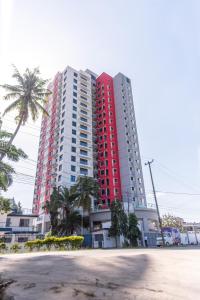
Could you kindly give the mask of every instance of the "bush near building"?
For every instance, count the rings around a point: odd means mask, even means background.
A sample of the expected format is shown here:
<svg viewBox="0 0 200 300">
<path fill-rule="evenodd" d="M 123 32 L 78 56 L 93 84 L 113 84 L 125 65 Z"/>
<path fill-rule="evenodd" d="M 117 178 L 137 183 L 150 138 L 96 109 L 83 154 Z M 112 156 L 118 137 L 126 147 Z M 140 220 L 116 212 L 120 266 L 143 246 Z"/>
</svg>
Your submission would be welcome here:
<svg viewBox="0 0 200 300">
<path fill-rule="evenodd" d="M 65 250 L 63 249 L 72 250 L 79 249 L 83 243 L 84 237 L 80 236 L 73 236 L 61 237 L 57 237 L 51 236 L 53 237 L 48 237 L 43 240 L 39 240 L 39 239 L 31 241 L 27 241 L 25 244 L 25 247 L 29 249 L 31 252 L 33 249 L 40 250 L 42 246 L 43 247 L 47 248 L 47 250 L 51 250 L 52 247 Z"/>
</svg>

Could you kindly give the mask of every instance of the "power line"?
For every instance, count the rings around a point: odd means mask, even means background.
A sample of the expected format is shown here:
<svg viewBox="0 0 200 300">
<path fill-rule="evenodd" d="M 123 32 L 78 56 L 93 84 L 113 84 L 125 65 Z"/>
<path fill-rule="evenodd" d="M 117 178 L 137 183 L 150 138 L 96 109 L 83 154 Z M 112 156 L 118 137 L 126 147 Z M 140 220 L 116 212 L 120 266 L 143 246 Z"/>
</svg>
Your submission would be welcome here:
<svg viewBox="0 0 200 300">
<path fill-rule="evenodd" d="M 21 130 L 20 129 L 20 133 L 28 135 L 39 138 L 40 136 L 39 135 L 35 135 Z M 11 128 L 6 126 L 6 129 L 11 130 L 13 129 Z M 4 126 L 3 125 L 3 127 L 4 127 Z"/>
<path fill-rule="evenodd" d="M 154 161 L 158 164 L 157 167 L 163 171 L 163 172 L 177 181 L 182 185 L 190 188 L 191 189 L 200 191 L 198 190 L 200 190 L 200 186 L 193 185 L 193 186 L 190 184 L 186 183 L 181 179 L 177 177 L 177 175 L 171 170 L 157 160 Z M 179 174 L 178 176 L 181 177 Z"/>
<path fill-rule="evenodd" d="M 155 191 L 159 193 L 160 192 L 161 193 L 168 194 L 183 195 L 196 196 L 200 196 L 200 193 L 193 193 L 181 192 L 177 192 L 163 191 Z"/>
<path fill-rule="evenodd" d="M 25 124 L 27 125 L 24 126 L 32 129 L 37 131 L 41 128 L 34 126 Z M 10 120 L 6 118 L 3 119 L 7 121 L 5 122 L 7 122 L 11 123 L 16 124 L 15 122 Z"/>
</svg>

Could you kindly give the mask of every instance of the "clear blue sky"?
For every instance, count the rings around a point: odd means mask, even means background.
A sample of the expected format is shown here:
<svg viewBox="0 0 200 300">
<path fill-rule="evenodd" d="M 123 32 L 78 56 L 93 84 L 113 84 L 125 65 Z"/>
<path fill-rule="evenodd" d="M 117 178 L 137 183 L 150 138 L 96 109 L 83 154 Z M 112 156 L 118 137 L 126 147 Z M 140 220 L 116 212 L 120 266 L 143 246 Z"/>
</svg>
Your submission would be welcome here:
<svg viewBox="0 0 200 300">
<path fill-rule="evenodd" d="M 155 159 L 153 170 L 157 190 L 181 193 L 200 193 L 200 79 L 200 2 L 192 0 L 188 1 L 180 0 L 163 1 L 159 0 L 133 1 L 104 0 L 100 1 L 90 0 L 79 0 L 75 1 L 65 0 L 50 0 L 46 1 L 36 0 L 1 0 L 0 35 L 0 83 L 11 82 L 12 62 L 21 70 L 27 67 L 39 66 L 44 77 L 51 79 L 58 70 L 63 70 L 66 64 L 78 69 L 88 68 L 97 73 L 106 72 L 113 76 L 119 71 L 131 78 L 132 82 L 141 153 L 143 162 L 151 158 Z M 200 196 L 182 195 L 158 193 L 158 198 L 163 213 L 168 211 L 189 220 L 200 221 Z M 39 135 L 40 122 L 37 122 L 34 128 L 28 127 L 23 128 L 15 143 L 23 147 L 31 159 L 36 160 L 37 154 L 38 138 L 24 133 Z M 31 207 L 33 190 L 31 185 L 15 183 L 8 191 L 7 196 L 15 196 L 17 201 L 21 200 L 25 207 Z M 18 172 L 35 175 L 34 163 L 30 161 L 23 163 L 18 163 L 16 167 Z M 147 168 L 143 167 L 148 202 L 152 202 L 151 195 L 151 187 Z M 4 126 L 11 130 L 16 126 L 7 117 Z M 3 112 L 3 105 L 1 101 L 0 108 Z"/>
</svg>

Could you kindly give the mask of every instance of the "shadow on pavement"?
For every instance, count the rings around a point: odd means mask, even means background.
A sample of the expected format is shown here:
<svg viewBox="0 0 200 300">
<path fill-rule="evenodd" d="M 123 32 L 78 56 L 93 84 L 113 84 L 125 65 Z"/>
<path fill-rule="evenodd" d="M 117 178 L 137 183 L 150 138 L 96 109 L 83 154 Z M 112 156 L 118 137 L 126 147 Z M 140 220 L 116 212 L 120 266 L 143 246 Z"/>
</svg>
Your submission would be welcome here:
<svg viewBox="0 0 200 300">
<path fill-rule="evenodd" d="M 138 288 L 136 285 L 138 281 L 144 279 L 146 270 L 148 269 L 150 263 L 149 258 L 146 254 L 140 254 L 125 256 L 101 256 L 101 253 L 94 256 L 73 256 L 73 253 L 68 256 L 60 254 L 56 255 L 44 255 L 32 257 L 17 258 L 3 266 L 2 274 L 3 278 L 10 278 L 15 281 L 7 290 L 6 294 L 11 296 L 11 298 L 1 298 L 4 299 L 20 300 L 53 299 L 77 299 L 75 300 L 84 299 L 134 299 L 130 297 L 130 289 Z M 150 293 L 155 291 L 149 288 Z"/>
</svg>

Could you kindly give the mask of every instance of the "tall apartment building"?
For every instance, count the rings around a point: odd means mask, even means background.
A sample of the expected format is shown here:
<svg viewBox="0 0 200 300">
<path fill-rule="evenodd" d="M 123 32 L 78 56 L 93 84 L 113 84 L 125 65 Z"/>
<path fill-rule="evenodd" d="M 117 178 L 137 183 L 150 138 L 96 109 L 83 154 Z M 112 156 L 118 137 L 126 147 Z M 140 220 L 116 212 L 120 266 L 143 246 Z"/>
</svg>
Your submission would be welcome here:
<svg viewBox="0 0 200 300">
<path fill-rule="evenodd" d="M 113 200 L 117 199 L 121 200 L 122 197 L 121 192 L 120 169 L 119 164 L 119 159 L 118 142 L 116 122 L 115 105 L 115 101 L 113 83 L 112 77 L 105 73 L 103 73 L 96 79 L 96 107 L 97 133 L 98 163 L 98 178 L 100 189 L 100 195 L 103 206 L 110 206 L 110 204 Z"/>
<path fill-rule="evenodd" d="M 113 200 L 118 199 L 123 201 L 126 210 L 132 211 L 137 207 L 146 207 L 146 202 L 138 140 L 130 79 L 120 73 L 113 78 L 104 72 L 99 76 L 88 70 L 84 71 L 78 71 L 68 66 L 62 73 L 58 73 L 48 88 L 53 92 L 49 97 L 45 107 L 48 112 L 49 116 L 43 116 L 41 128 L 35 186 L 33 204 L 33 212 L 40 215 L 43 211 L 42 206 L 49 198 L 54 186 L 65 186 L 69 187 L 75 183 L 78 176 L 88 176 L 97 178 L 100 188 L 100 199 L 98 203 L 93 204 L 99 209 L 108 208 Z"/>
<path fill-rule="evenodd" d="M 138 138 L 135 114 L 134 109 L 132 90 L 131 83 L 130 79 L 119 72 L 113 79 L 114 83 L 115 106 L 116 116 L 116 121 L 118 140 L 118 149 L 120 165 L 121 179 L 122 197 L 125 204 L 126 209 L 132 211 L 134 210 L 134 207 L 146 207 L 146 200 L 143 177 Z"/>
<path fill-rule="evenodd" d="M 93 151 L 92 128 L 92 99 L 91 92 L 92 88 L 91 79 L 91 75 L 82 71 L 77 71 L 67 66 L 63 73 L 58 73 L 49 88 L 53 93 L 49 96 L 45 107 L 48 112 L 49 116 L 43 116 L 41 130 L 38 157 L 35 186 L 34 192 L 33 209 L 33 213 L 42 213 L 43 204 L 48 200 L 54 186 L 65 186 L 69 187 L 75 183 L 78 175 L 85 175 L 93 177 Z"/>
</svg>

